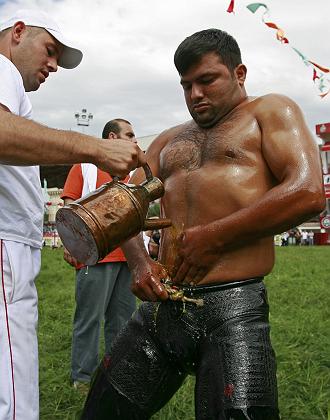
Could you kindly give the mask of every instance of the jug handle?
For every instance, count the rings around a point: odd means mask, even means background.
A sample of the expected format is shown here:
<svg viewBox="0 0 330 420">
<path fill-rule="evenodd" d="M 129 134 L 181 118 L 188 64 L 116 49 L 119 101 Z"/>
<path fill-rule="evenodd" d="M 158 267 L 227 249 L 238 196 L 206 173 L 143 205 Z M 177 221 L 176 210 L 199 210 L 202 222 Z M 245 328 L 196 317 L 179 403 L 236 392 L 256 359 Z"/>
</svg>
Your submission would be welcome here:
<svg viewBox="0 0 330 420">
<path fill-rule="evenodd" d="M 172 224 L 171 220 L 166 218 L 151 219 L 149 218 L 144 221 L 143 231 L 150 230 L 156 230 L 166 228 L 171 226 Z"/>
<path fill-rule="evenodd" d="M 153 175 L 150 168 L 148 164 L 146 163 L 143 167 L 146 177 L 146 180 L 149 181 L 153 179 Z"/>
<path fill-rule="evenodd" d="M 150 219 L 145 219 L 143 228 L 142 229 L 143 231 L 150 230 L 156 230 L 166 228 L 171 226 L 172 224 L 171 220 L 166 218 L 151 219 L 149 218 Z M 148 164 L 146 163 L 143 167 L 146 177 L 146 182 L 153 180 L 154 177 Z M 114 182 L 118 182 L 120 177 L 114 176 L 113 179 Z"/>
<path fill-rule="evenodd" d="M 149 181 L 151 181 L 153 179 L 153 175 L 150 168 L 148 164 L 146 163 L 143 167 L 146 176 L 146 180 Z M 115 183 L 120 181 L 120 178 L 118 176 L 114 176 L 110 175 Z"/>
</svg>

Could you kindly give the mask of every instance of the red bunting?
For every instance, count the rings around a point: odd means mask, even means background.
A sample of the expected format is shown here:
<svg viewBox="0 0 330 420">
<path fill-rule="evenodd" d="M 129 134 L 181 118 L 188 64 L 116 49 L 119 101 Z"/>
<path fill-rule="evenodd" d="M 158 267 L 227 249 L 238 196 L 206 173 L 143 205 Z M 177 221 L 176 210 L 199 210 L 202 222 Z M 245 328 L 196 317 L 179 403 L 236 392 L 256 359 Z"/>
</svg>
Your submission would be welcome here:
<svg viewBox="0 0 330 420">
<path fill-rule="evenodd" d="M 234 11 L 234 0 L 231 0 L 227 10 L 228 13 L 233 13 Z"/>
<path fill-rule="evenodd" d="M 292 45 L 291 47 L 300 57 L 307 66 L 312 65 L 313 67 L 313 81 L 317 86 L 320 92 L 319 96 L 322 98 L 326 96 L 330 91 L 329 87 L 330 83 L 330 79 L 326 78 L 325 73 L 330 73 L 330 68 L 327 68 L 307 59 L 307 57 L 294 47 Z M 284 44 L 288 44 L 289 40 L 284 36 L 284 31 L 280 28 L 273 22 L 266 22 L 265 17 L 269 12 L 269 9 L 267 5 L 263 3 L 252 3 L 246 6 L 252 13 L 256 13 L 260 8 L 264 9 L 264 13 L 262 15 L 262 20 L 264 24 L 271 28 L 276 30 L 276 37 L 280 42 Z M 319 71 L 315 70 L 318 69 Z"/>
<path fill-rule="evenodd" d="M 284 31 L 275 24 L 271 22 L 263 22 L 269 27 L 277 30 L 276 35 L 277 38 L 280 42 L 285 43 L 289 43 L 288 39 L 285 37 L 284 36 Z"/>
<path fill-rule="evenodd" d="M 330 69 L 322 66 L 314 62 L 309 60 L 309 61 L 312 65 L 316 67 L 320 70 L 325 73 L 329 73 L 330 71 Z"/>
</svg>

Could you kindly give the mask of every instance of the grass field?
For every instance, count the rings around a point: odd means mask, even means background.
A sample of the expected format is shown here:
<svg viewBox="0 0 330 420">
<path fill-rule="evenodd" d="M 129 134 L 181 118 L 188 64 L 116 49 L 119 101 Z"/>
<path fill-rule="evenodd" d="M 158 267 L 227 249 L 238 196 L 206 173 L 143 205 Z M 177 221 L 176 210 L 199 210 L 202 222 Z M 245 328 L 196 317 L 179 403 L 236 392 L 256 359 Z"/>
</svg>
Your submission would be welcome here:
<svg viewBox="0 0 330 420">
<path fill-rule="evenodd" d="M 266 280 L 271 310 L 272 341 L 277 355 L 280 408 L 283 420 L 330 420 L 330 362 L 329 323 L 330 301 L 329 297 L 330 277 L 330 247 L 286 247 L 277 249 L 277 263 L 273 272 Z M 69 385 L 72 316 L 74 308 L 74 272 L 62 259 L 62 251 L 45 248 L 43 252 L 42 270 L 37 282 L 39 297 L 39 340 L 40 362 L 40 420 L 57 420 L 74 419 L 76 412 L 82 407 L 83 397 Z M 194 378 L 189 377 L 182 388 L 164 408 L 154 416 L 153 420 L 194 420 L 193 396 Z"/>
</svg>

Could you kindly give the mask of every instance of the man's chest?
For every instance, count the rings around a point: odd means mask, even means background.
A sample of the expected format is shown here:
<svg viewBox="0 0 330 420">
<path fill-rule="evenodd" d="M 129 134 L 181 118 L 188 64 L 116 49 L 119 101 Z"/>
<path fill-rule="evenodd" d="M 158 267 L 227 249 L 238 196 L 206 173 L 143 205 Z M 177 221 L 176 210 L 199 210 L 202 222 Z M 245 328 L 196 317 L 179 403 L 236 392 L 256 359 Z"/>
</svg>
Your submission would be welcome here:
<svg viewBox="0 0 330 420">
<path fill-rule="evenodd" d="M 259 127 L 255 120 L 250 119 L 246 119 L 237 124 L 233 121 L 229 122 L 208 130 L 203 130 L 195 127 L 185 129 L 171 140 L 162 151 L 160 158 L 160 167 L 162 179 L 165 179 L 178 170 L 192 171 L 200 168 L 204 165 L 214 164 L 218 167 L 222 165 L 244 165 L 249 164 L 249 161 L 254 160 L 256 154 L 260 153 L 261 137 Z"/>
</svg>

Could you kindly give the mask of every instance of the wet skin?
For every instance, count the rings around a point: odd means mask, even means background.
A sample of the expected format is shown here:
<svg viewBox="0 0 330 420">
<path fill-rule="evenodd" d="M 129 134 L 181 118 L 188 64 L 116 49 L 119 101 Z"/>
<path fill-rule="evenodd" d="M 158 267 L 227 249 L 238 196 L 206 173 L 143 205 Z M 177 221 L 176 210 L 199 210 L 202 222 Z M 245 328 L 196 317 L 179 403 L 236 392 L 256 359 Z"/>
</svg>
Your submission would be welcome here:
<svg viewBox="0 0 330 420">
<path fill-rule="evenodd" d="M 283 96 L 272 94 L 257 98 L 248 98 L 244 89 L 245 67 L 240 65 L 232 75 L 215 54 L 209 53 L 181 79 L 187 106 L 194 120 L 168 130 L 157 137 L 147 152 L 147 160 L 154 174 L 164 182 L 165 194 L 161 203 L 162 215 L 172 219 L 173 227 L 163 230 L 159 258 L 171 278 L 177 283 L 204 284 L 240 280 L 268 274 L 274 265 L 273 235 L 299 224 L 324 208 L 324 203 L 318 149 L 305 123 L 299 107 L 291 100 Z M 133 291 L 144 300 L 166 299 L 167 295 L 159 284 L 160 278 L 166 275 L 165 271 L 147 258 L 137 257 L 138 238 L 124 246 L 133 274 Z M 132 182 L 140 182 L 141 174 L 137 173 Z"/>
<path fill-rule="evenodd" d="M 168 268 L 171 277 L 175 275 L 182 259 L 177 258 L 180 247 L 180 234 L 192 227 L 203 226 L 212 246 L 212 233 L 214 229 L 210 223 L 230 215 L 258 200 L 271 188 L 275 185 L 275 181 L 261 153 L 260 134 L 259 126 L 248 111 L 254 105 L 246 106 L 244 111 L 237 110 L 225 122 L 207 130 L 202 130 L 193 123 L 189 124 L 166 145 L 160 155 L 160 177 L 164 182 L 166 193 L 162 201 L 162 212 L 172 219 L 173 226 L 163 231 L 160 252 L 160 261 Z M 217 252 L 218 247 L 211 246 L 210 264 L 204 263 L 209 266 L 204 278 L 199 278 L 199 283 L 204 283 L 242 279 L 267 274 L 272 268 L 274 260 L 272 236 L 255 240 L 238 248 Z M 196 242 L 196 247 L 207 247 L 207 243 Z M 245 224 L 244 218 L 237 218 L 237 224 Z M 242 126 L 244 126 L 245 135 L 242 139 Z M 217 255 L 214 259 L 212 247 Z"/>
</svg>

